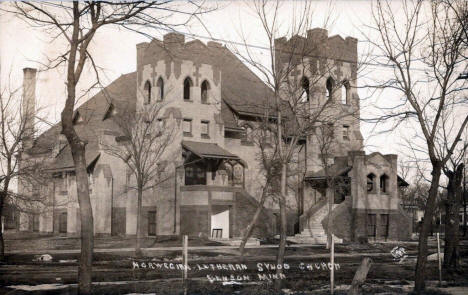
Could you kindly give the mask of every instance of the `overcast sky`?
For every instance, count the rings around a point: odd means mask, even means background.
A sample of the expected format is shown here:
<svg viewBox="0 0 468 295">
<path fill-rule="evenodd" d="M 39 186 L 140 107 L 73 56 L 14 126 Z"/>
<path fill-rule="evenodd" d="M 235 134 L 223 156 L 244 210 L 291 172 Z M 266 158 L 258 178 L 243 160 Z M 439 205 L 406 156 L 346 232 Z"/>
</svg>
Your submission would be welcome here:
<svg viewBox="0 0 468 295">
<path fill-rule="evenodd" d="M 14 87 L 22 84 L 22 68 L 27 67 L 41 68 L 39 62 L 47 62 L 47 56 L 54 56 L 61 48 L 60 44 L 50 42 L 49 37 L 39 30 L 31 28 L 22 21 L 4 13 L 0 18 L 0 42 L 1 76 L 2 87 L 9 83 Z M 208 1 L 207 4 L 218 9 L 201 17 L 201 22 L 193 21 L 190 26 L 177 29 L 183 32 L 240 43 L 242 34 L 247 37 L 249 44 L 265 47 L 266 41 L 260 24 L 249 6 L 249 1 L 222 1 L 218 2 Z M 323 27 L 328 17 L 327 27 L 331 36 L 339 33 L 342 37 L 351 36 L 359 39 L 358 50 L 361 58 L 365 58 L 371 49 L 360 32 L 369 33 L 367 25 L 372 24 L 371 11 L 371 1 L 314 1 L 313 27 Z M 122 74 L 136 71 L 136 43 L 149 41 L 147 37 L 121 29 L 111 28 L 100 31 L 94 39 L 91 50 L 98 65 L 104 69 L 101 78 L 106 85 Z M 38 79 L 37 97 L 39 105 L 45 109 L 47 120 L 54 123 L 59 120 L 61 110 L 64 104 L 64 75 L 63 70 L 40 72 Z M 379 151 L 383 153 L 401 153 L 404 140 L 405 127 L 389 133 L 379 134 L 380 131 L 388 129 L 389 125 L 375 125 L 362 122 L 361 127 L 368 152 Z M 387 92 L 382 95 L 375 94 L 370 97 L 368 89 L 358 89 L 361 98 L 362 116 L 369 116 L 375 113 L 375 105 L 385 106 L 386 102 L 398 94 Z M 379 67 L 367 67 L 357 83 L 361 86 L 373 77 L 391 74 L 391 69 Z M 286 26 L 289 21 L 294 7 L 301 5 L 301 1 L 285 2 L 283 4 L 281 18 Z M 258 57 L 268 63 L 268 52 L 259 48 L 256 52 Z M 93 73 L 89 72 L 83 77 L 84 85 L 89 85 L 94 78 Z M 150 34 L 159 39 L 168 32 L 152 30 Z M 400 1 L 393 1 L 392 5 L 399 6 Z M 228 43 L 228 48 L 237 45 Z M 83 97 L 80 102 L 84 101 L 89 97 Z M 200 39 L 206 43 L 208 39 Z M 187 35 L 186 40 L 192 39 Z M 9 3 L 0 3 L 1 6 Z"/>
</svg>

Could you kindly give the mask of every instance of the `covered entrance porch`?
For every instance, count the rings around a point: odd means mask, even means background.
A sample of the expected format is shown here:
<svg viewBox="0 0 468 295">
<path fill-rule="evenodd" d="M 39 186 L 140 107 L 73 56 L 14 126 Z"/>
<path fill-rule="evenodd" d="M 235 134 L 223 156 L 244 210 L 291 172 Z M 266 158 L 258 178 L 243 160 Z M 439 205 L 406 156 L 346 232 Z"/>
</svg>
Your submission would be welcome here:
<svg viewBox="0 0 468 295">
<path fill-rule="evenodd" d="M 207 143 L 188 141 L 182 141 L 184 164 L 184 172 L 183 183 L 180 187 L 180 233 L 219 239 L 229 239 L 239 234 L 236 226 L 237 206 L 238 208 L 237 195 L 239 190 L 243 190 L 245 183 L 245 171 L 246 165 L 238 156 L 233 154 L 214 143 Z"/>
</svg>

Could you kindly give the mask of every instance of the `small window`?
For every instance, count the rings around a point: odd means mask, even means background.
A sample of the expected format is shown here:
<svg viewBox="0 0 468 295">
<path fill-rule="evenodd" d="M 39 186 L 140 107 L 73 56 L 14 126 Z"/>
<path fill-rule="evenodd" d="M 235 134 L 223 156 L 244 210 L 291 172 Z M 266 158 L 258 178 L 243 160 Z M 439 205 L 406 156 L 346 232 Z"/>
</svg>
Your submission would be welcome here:
<svg viewBox="0 0 468 295">
<path fill-rule="evenodd" d="M 206 169 L 206 164 L 202 162 L 198 162 L 186 166 L 185 169 L 185 185 L 206 185 L 207 181 L 206 175 L 207 167 Z"/>
<path fill-rule="evenodd" d="M 305 77 L 303 77 L 301 81 L 301 83 L 302 91 L 301 96 L 299 101 L 301 102 L 305 102 L 309 101 L 310 95 L 310 89 L 309 80 Z"/>
<path fill-rule="evenodd" d="M 191 135 L 192 133 L 192 120 L 190 119 L 184 119 L 183 122 L 183 135 Z"/>
<path fill-rule="evenodd" d="M 164 98 L 164 82 L 162 78 L 161 77 L 158 79 L 157 86 L 159 89 L 159 96 L 158 98 L 161 102 Z"/>
<path fill-rule="evenodd" d="M 204 138 L 209 138 L 209 121 L 201 121 L 201 137 Z"/>
<path fill-rule="evenodd" d="M 156 236 L 156 211 L 149 211 L 148 214 L 148 236 Z"/>
<path fill-rule="evenodd" d="M 327 98 L 328 99 L 334 98 L 333 97 L 333 89 L 335 85 L 334 81 L 330 76 L 326 81 Z"/>
<path fill-rule="evenodd" d="M 350 140 L 349 133 L 349 126 L 347 125 L 343 125 L 343 140 L 349 141 Z"/>
<path fill-rule="evenodd" d="M 157 121 L 157 125 L 159 130 L 163 129 L 165 126 L 165 122 L 162 118 L 158 118 Z"/>
<path fill-rule="evenodd" d="M 147 80 L 144 87 L 145 99 L 145 104 L 147 104 L 151 103 L 151 92 L 152 90 L 151 91 L 152 86 L 151 88 L 151 83 L 148 81 Z"/>
<path fill-rule="evenodd" d="M 205 80 L 201 85 L 201 102 L 204 103 L 208 103 L 208 95 L 210 87 L 208 81 Z"/>
<path fill-rule="evenodd" d="M 350 103 L 349 96 L 349 92 L 350 86 L 348 81 L 346 80 L 342 82 L 341 93 L 341 100 L 342 104 L 348 104 Z"/>
<path fill-rule="evenodd" d="M 184 93 L 183 91 L 184 100 L 190 100 L 191 98 L 191 89 L 193 85 L 192 81 L 188 76 L 184 81 Z"/>
<path fill-rule="evenodd" d="M 375 190 L 375 176 L 372 172 L 371 174 L 367 175 L 367 191 L 370 192 L 374 192 Z"/>
<path fill-rule="evenodd" d="M 380 178 L 380 191 L 383 193 L 387 193 L 388 191 L 388 176 L 384 174 Z"/>
</svg>

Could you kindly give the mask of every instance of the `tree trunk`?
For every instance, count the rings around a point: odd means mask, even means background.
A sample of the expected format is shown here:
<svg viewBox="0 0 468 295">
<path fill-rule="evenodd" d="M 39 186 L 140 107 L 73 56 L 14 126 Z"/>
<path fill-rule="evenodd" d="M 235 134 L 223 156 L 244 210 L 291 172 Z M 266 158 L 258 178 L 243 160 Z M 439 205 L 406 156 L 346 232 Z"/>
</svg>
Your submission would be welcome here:
<svg viewBox="0 0 468 295">
<path fill-rule="evenodd" d="M 3 213 L 4 203 L 6 198 L 5 187 L 4 190 L 0 192 L 0 262 L 3 262 L 5 259 L 5 247 L 3 233 L 2 229 L 3 227 Z"/>
<path fill-rule="evenodd" d="M 77 137 L 73 137 L 73 139 L 69 141 L 75 166 L 77 189 L 77 193 L 80 211 L 81 229 L 81 251 L 78 275 L 79 283 L 79 294 L 91 294 L 92 280 L 92 265 L 94 241 L 94 225 L 91 201 L 90 202 L 88 176 L 85 157 L 85 144 L 80 141 Z M 68 133 L 64 134 L 69 138 Z"/>
<path fill-rule="evenodd" d="M 139 184 L 138 186 L 137 207 L 137 219 L 136 238 L 135 257 L 140 257 L 142 256 L 141 247 L 141 243 L 142 235 L 141 231 L 142 205 L 142 193 L 143 189 Z"/>
<path fill-rule="evenodd" d="M 286 189 L 287 167 L 287 163 L 282 163 L 281 178 L 281 190 L 279 202 L 280 210 L 280 238 L 278 251 L 277 258 L 277 265 L 283 266 L 284 262 L 285 251 L 286 243 L 287 227 L 286 206 Z M 279 276 L 275 284 L 278 292 L 281 287 L 281 280 L 279 275 L 283 273 L 283 267 L 277 268 L 276 274 Z"/>
<path fill-rule="evenodd" d="M 461 184 L 463 176 L 463 164 L 458 166 L 455 172 L 449 171 L 445 173 L 449 180 L 447 191 L 447 197 L 445 221 L 445 235 L 444 258 L 444 262 L 443 266 L 445 270 L 452 271 L 457 270 L 458 264 L 459 251 L 458 247 L 459 241 L 459 212 L 461 201 L 461 192 L 462 194 Z"/>
<path fill-rule="evenodd" d="M 367 277 L 368 272 L 371 266 L 372 261 L 369 257 L 365 257 L 362 261 L 354 276 L 350 289 L 348 291 L 348 295 L 356 295 L 361 294 L 360 289 L 360 287 L 364 284 Z"/>
<path fill-rule="evenodd" d="M 423 221 L 419 238 L 418 249 L 418 254 L 416 267 L 415 272 L 415 286 L 414 291 L 418 294 L 423 294 L 425 287 L 425 274 L 427 259 L 427 240 L 428 236 L 431 226 L 434 210 L 435 210 L 436 200 L 438 193 L 439 182 L 441 174 L 441 165 L 439 161 L 434 161 L 433 164 L 432 176 L 431 185 L 428 198 L 426 205 Z"/>
<path fill-rule="evenodd" d="M 261 198 L 255 213 L 252 219 L 247 228 L 241 243 L 239 247 L 240 254 L 243 256 L 244 254 L 245 248 L 247 241 L 250 237 L 253 232 L 253 228 L 254 229 L 258 219 L 263 209 L 267 194 L 267 189 L 266 186 L 263 190 Z"/>
<path fill-rule="evenodd" d="M 328 181 L 328 186 L 327 184 L 326 192 L 328 204 L 328 209 L 327 230 L 327 242 L 326 249 L 330 249 L 332 240 L 332 216 L 331 216 L 333 208 L 334 201 L 334 197 L 333 188 L 331 181 Z"/>
</svg>

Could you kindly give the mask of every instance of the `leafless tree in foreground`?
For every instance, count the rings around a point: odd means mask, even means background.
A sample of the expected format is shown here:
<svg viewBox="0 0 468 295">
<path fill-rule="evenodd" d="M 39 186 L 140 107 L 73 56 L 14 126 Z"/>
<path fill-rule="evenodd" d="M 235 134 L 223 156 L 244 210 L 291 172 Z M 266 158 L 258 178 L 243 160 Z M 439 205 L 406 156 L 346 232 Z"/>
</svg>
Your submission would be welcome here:
<svg viewBox="0 0 468 295">
<path fill-rule="evenodd" d="M 23 88 L 23 98 L 18 97 L 21 95 L 20 91 L 6 87 L 0 90 L 0 228 L 2 228 L 4 213 L 4 209 L 7 204 L 14 206 L 18 210 L 29 213 L 37 212 L 41 209 L 47 200 L 39 192 L 32 189 L 28 190 L 30 194 L 14 193 L 11 186 L 12 182 L 23 182 L 28 188 L 38 187 L 44 179 L 40 164 L 25 155 L 24 150 L 30 147 L 33 140 L 35 129 L 35 118 L 37 110 L 33 109 L 31 105 L 23 103 L 27 92 L 34 92 L 33 86 Z M 0 231 L 0 261 L 3 261 L 5 252 L 3 232 Z"/>
<path fill-rule="evenodd" d="M 73 115 L 77 96 L 78 84 L 85 68 L 89 67 L 95 71 L 96 77 L 99 82 L 99 74 L 96 62 L 90 51 L 90 45 L 95 38 L 97 32 L 112 25 L 145 34 L 144 29 L 153 28 L 172 28 L 177 25 L 182 26 L 199 14 L 204 12 L 201 3 L 190 2 L 185 4 L 177 1 L 166 0 L 162 1 L 112 2 L 92 1 L 80 2 L 76 1 L 70 2 L 14 2 L 5 10 L 18 16 L 30 25 L 50 34 L 52 41 L 59 40 L 64 41 L 67 46 L 65 50 L 52 59 L 48 67 L 55 67 L 62 66 L 66 68 L 65 82 L 66 86 L 66 97 L 64 109 L 61 114 L 62 132 L 65 136 L 71 149 L 76 175 L 78 201 L 80 210 L 81 226 L 81 253 L 79 267 L 79 294 L 91 294 L 91 275 L 93 251 L 93 217 L 90 199 L 85 157 L 86 142 L 82 140 L 73 125 Z M 183 21 L 176 23 L 176 15 L 183 16 Z"/>
<path fill-rule="evenodd" d="M 271 142 L 276 139 L 272 134 L 271 126 L 269 117 L 266 115 L 266 120 L 259 122 L 258 126 L 252 133 L 252 139 L 255 145 L 258 149 L 257 155 L 257 159 L 260 163 L 263 174 L 263 179 L 261 180 L 263 184 L 261 189 L 262 193 L 256 210 L 245 232 L 239 247 L 240 254 L 243 255 L 247 241 L 251 236 L 266 202 L 269 197 L 274 198 L 276 192 L 280 191 L 279 180 L 280 162 L 278 156 L 277 144 Z"/>
<path fill-rule="evenodd" d="M 431 175 L 431 183 L 425 208 L 424 220 L 419 238 L 417 265 L 415 271 L 415 292 L 422 293 L 425 288 L 425 273 L 427 258 L 427 239 L 433 217 L 442 169 L 451 157 L 468 122 L 468 116 L 464 113 L 451 112 L 449 106 L 458 105 L 458 110 L 466 108 L 467 99 L 461 93 L 463 86 L 457 79 L 463 68 L 462 61 L 466 52 L 464 28 L 468 19 L 457 19 L 453 10 L 447 3 L 439 1 L 419 1 L 404 1 L 398 11 L 387 1 L 377 1 L 373 11 L 373 22 L 371 34 L 377 34 L 372 38 L 368 38 L 369 42 L 374 45 L 382 59 L 376 61 L 393 67 L 393 72 L 390 78 L 378 82 L 377 87 L 392 89 L 401 94 L 400 100 L 394 102 L 395 107 L 387 109 L 388 113 L 383 119 L 395 119 L 398 123 L 412 121 L 419 127 L 414 139 L 421 142 L 422 152 L 429 159 L 432 170 Z M 457 117 L 455 126 L 450 131 L 445 149 L 442 154 L 436 147 L 437 142 L 441 140 L 440 135 L 443 118 Z M 423 68 L 426 72 L 417 71 L 413 68 Z"/>
<path fill-rule="evenodd" d="M 305 140 L 306 136 L 311 133 L 321 114 L 335 102 L 331 99 L 315 107 L 310 112 L 309 99 L 317 84 L 324 83 L 323 78 L 334 66 L 330 65 L 327 73 L 311 71 L 309 62 L 311 58 L 316 58 L 317 45 L 299 36 L 306 36 L 311 24 L 313 12 L 313 5 L 309 2 L 297 4 L 291 25 L 284 29 L 280 17 L 282 6 L 281 1 L 271 1 L 259 0 L 252 3 L 253 12 L 260 22 L 266 40 L 269 61 L 267 65 L 258 59 L 243 35 L 245 46 L 245 52 L 235 51 L 241 60 L 259 72 L 261 78 L 272 91 L 270 97 L 265 97 L 260 107 L 264 108 L 265 117 L 262 121 L 269 121 L 273 130 L 272 134 L 279 165 L 279 191 L 275 194 L 280 212 L 280 238 L 276 264 L 283 265 L 287 233 L 287 202 L 289 194 L 287 185 L 288 179 L 288 168 L 293 158 L 297 156 L 301 141 Z M 285 48 L 281 48 L 277 43 L 279 37 L 290 36 L 296 38 Z M 307 73 L 312 73 L 307 82 L 299 76 L 292 76 L 294 70 L 301 71 L 303 76 Z M 280 288 L 281 280 L 276 280 L 276 287 Z M 277 268 L 277 274 L 282 274 L 282 268 Z"/>
<path fill-rule="evenodd" d="M 134 111 L 128 111 L 128 108 L 117 108 L 112 119 L 116 124 L 117 128 L 116 141 L 103 143 L 105 152 L 125 162 L 128 168 L 135 179 L 137 195 L 137 228 L 135 253 L 138 257 L 142 255 L 141 251 L 142 233 L 141 227 L 142 221 L 142 200 L 144 191 L 151 189 L 155 189 L 162 183 L 174 176 L 168 173 L 168 154 L 176 128 L 174 120 L 168 118 L 162 119 L 162 109 L 164 105 L 162 102 L 145 105 L 143 109 Z"/>
</svg>

